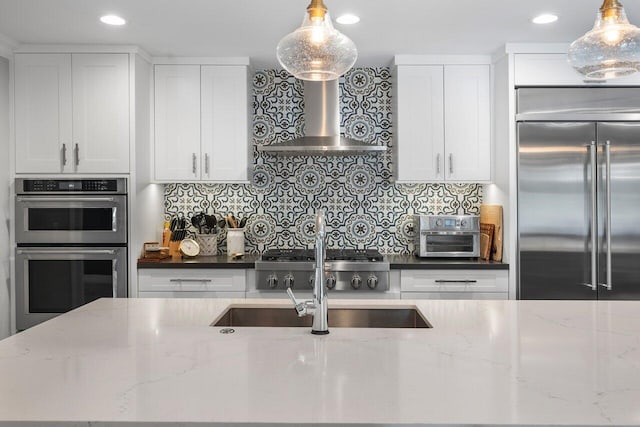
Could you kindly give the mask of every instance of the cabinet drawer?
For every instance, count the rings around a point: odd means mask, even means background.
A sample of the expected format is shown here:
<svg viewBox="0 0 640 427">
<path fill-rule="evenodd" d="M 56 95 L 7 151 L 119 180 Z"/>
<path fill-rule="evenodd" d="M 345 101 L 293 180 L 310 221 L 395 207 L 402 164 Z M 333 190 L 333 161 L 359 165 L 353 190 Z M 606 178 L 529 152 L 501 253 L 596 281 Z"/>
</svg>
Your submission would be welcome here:
<svg viewBox="0 0 640 427">
<path fill-rule="evenodd" d="M 498 292 L 403 292 L 401 298 L 401 299 L 406 300 L 441 299 L 458 300 L 466 299 L 473 300 L 508 300 L 508 293 Z"/>
<path fill-rule="evenodd" d="M 494 271 L 472 270 L 457 271 L 453 270 L 401 270 L 401 292 L 444 292 L 448 293 L 455 292 L 475 293 L 492 292 L 499 292 L 508 293 L 508 273 L 505 271 Z"/>
<path fill-rule="evenodd" d="M 139 298 L 217 298 L 240 299 L 245 299 L 245 292 L 218 292 L 196 291 L 185 292 L 183 291 L 172 291 L 150 292 L 139 292 Z"/>
<path fill-rule="evenodd" d="M 228 270 L 204 269 L 147 269 L 138 271 L 139 285 L 139 292 L 204 292 L 208 291 L 223 292 L 244 292 L 246 289 L 245 270 L 237 269 Z"/>
</svg>

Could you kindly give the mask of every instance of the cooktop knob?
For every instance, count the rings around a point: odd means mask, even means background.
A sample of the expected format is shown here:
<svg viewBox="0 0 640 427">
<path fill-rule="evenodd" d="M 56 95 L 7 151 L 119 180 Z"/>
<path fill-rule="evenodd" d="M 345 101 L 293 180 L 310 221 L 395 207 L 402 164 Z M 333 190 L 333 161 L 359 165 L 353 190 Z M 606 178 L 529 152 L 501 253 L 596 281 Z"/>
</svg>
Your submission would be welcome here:
<svg viewBox="0 0 640 427">
<path fill-rule="evenodd" d="M 328 289 L 334 289 L 336 285 L 336 279 L 334 275 L 330 275 L 326 280 L 326 284 Z"/>
<path fill-rule="evenodd" d="M 465 220 L 461 220 L 461 227 L 464 227 L 462 228 L 466 227 L 467 223 L 467 221 Z"/>
<path fill-rule="evenodd" d="M 354 289 L 358 289 L 360 288 L 362 284 L 362 280 L 360 276 L 357 274 L 356 274 L 352 277 L 351 284 L 352 288 Z"/>
<path fill-rule="evenodd" d="M 293 275 L 289 274 L 284 278 L 284 282 L 285 288 L 293 288 L 294 286 L 294 279 Z"/>
<path fill-rule="evenodd" d="M 441 219 L 437 219 L 436 222 L 436 226 L 441 227 L 443 226 L 443 220 Z"/>
<path fill-rule="evenodd" d="M 370 275 L 367 281 L 367 284 L 370 289 L 374 289 L 377 287 L 378 283 L 378 278 L 374 275 Z"/>
<path fill-rule="evenodd" d="M 268 283 L 269 288 L 274 289 L 278 286 L 278 279 L 276 275 L 274 274 L 275 275 L 270 275 L 267 280 L 267 285 Z"/>
</svg>

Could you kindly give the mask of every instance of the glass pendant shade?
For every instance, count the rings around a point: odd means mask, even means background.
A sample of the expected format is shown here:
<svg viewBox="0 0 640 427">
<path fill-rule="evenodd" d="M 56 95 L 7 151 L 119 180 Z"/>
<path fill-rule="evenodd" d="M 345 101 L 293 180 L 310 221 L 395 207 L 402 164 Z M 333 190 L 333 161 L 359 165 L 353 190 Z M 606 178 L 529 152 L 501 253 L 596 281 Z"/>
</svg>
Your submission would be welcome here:
<svg viewBox="0 0 640 427">
<path fill-rule="evenodd" d="M 313 1 L 304 17 L 302 26 L 280 40 L 277 47 L 277 58 L 282 67 L 297 78 L 303 80 L 320 81 L 335 80 L 352 68 L 357 58 L 357 50 L 355 44 L 346 36 L 333 27 L 329 13 L 324 9 L 319 10 L 312 8 Z"/>
<path fill-rule="evenodd" d="M 571 44 L 568 54 L 569 63 L 579 72 L 590 79 L 607 79 L 621 77 L 633 74 L 640 71 L 640 29 L 629 22 L 622 6 L 617 0 L 605 0 L 599 12 L 593 29 Z"/>
</svg>

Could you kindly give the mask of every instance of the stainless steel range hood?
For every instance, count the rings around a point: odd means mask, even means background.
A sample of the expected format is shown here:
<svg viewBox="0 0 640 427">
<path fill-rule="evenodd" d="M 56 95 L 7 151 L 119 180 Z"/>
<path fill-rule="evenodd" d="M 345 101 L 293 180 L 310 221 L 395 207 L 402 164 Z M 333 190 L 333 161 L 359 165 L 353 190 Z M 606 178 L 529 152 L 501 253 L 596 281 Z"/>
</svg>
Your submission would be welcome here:
<svg viewBox="0 0 640 427">
<path fill-rule="evenodd" d="M 385 152 L 387 147 L 347 138 L 340 136 L 339 91 L 338 80 L 320 82 L 304 81 L 305 118 L 306 136 L 280 143 L 269 145 L 261 145 L 257 147 L 258 151 L 281 155 L 359 155 Z"/>
</svg>

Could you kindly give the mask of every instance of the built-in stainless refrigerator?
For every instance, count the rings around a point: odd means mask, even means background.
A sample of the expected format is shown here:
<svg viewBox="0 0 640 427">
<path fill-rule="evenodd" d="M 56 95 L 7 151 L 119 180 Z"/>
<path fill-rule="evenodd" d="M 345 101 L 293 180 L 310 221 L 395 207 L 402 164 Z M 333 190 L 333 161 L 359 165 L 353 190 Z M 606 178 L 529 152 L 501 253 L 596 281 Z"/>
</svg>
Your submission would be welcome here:
<svg viewBox="0 0 640 427">
<path fill-rule="evenodd" d="M 640 88 L 521 88 L 517 90 L 518 114 L 518 239 L 519 299 L 608 299 L 621 300 L 640 299 Z"/>
</svg>

